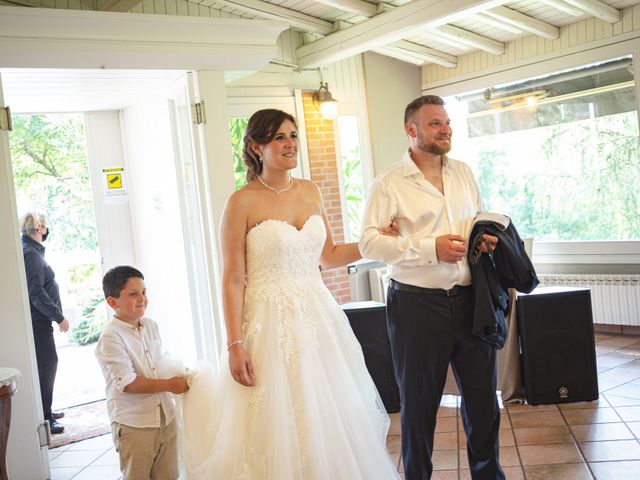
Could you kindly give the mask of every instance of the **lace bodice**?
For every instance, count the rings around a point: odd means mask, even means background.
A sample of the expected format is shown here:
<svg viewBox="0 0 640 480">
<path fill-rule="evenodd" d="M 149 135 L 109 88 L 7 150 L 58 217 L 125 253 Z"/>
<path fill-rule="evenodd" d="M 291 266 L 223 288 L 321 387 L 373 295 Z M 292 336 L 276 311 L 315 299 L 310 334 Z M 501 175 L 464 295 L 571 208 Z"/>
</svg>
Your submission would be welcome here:
<svg viewBox="0 0 640 480">
<path fill-rule="evenodd" d="M 319 259 L 326 237 L 326 233 L 324 223 L 320 215 L 312 215 L 306 221 L 300 230 L 285 221 L 272 219 L 266 220 L 255 226 L 248 232 L 246 240 L 247 282 L 247 288 L 266 288 L 270 286 L 280 286 L 287 285 L 294 288 L 307 283 L 321 281 L 321 277 L 319 269 Z"/>
</svg>

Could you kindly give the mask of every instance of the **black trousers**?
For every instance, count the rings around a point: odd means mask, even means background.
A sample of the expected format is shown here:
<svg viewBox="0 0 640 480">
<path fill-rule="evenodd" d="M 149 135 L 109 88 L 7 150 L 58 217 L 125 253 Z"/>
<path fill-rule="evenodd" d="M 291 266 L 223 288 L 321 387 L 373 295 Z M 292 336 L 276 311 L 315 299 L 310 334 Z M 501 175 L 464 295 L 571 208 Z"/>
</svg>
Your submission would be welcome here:
<svg viewBox="0 0 640 480">
<path fill-rule="evenodd" d="M 401 403 L 402 455 L 406 480 L 429 480 L 433 471 L 432 458 L 437 413 L 445 383 L 448 366 L 451 362 L 454 375 L 462 396 L 460 410 L 467 439 L 467 451 L 472 480 L 504 480 L 505 476 L 500 466 L 498 438 L 500 414 L 496 393 L 496 349 L 472 335 L 473 289 L 462 288 L 455 297 L 397 290 L 391 284 L 387 298 L 387 320 L 396 377 L 400 391 Z"/>
<path fill-rule="evenodd" d="M 53 421 L 52 410 L 52 401 L 54 384 L 57 370 L 58 360 L 53 334 L 53 328 L 51 324 L 47 325 L 40 325 L 33 324 L 33 329 L 40 387 L 43 410 L 45 420 Z"/>
</svg>

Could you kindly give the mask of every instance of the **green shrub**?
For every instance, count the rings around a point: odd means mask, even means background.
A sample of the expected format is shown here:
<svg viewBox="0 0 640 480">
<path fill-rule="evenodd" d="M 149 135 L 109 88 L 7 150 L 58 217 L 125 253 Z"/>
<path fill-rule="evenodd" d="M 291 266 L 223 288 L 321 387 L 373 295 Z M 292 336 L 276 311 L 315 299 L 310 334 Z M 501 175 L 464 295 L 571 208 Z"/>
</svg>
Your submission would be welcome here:
<svg viewBox="0 0 640 480">
<path fill-rule="evenodd" d="M 103 329 L 107 322 L 107 318 L 106 311 L 102 308 L 97 308 L 102 305 L 104 300 L 102 296 L 96 296 L 90 300 L 83 310 L 82 315 L 82 319 L 77 326 L 72 329 L 72 335 L 75 342 L 79 345 L 87 345 L 97 341 Z"/>
</svg>

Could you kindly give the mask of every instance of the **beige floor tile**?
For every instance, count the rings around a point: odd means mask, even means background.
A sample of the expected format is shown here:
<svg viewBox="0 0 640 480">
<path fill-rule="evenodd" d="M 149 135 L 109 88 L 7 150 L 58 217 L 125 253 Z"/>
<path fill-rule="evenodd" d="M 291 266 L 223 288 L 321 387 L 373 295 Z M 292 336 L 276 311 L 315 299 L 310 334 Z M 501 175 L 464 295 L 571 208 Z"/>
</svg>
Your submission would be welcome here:
<svg viewBox="0 0 640 480">
<path fill-rule="evenodd" d="M 51 480 L 70 480 L 81 471 L 84 467 L 61 467 L 55 468 L 55 467 L 50 469 L 51 471 Z"/>
<path fill-rule="evenodd" d="M 457 431 L 457 417 L 439 417 L 437 420 L 435 432 L 453 432 Z"/>
<path fill-rule="evenodd" d="M 524 475 L 521 467 L 517 466 L 518 467 L 504 467 L 503 465 L 503 470 L 505 474 L 507 480 L 524 480 Z M 467 468 L 460 471 L 460 480 L 472 480 L 470 472 Z"/>
<path fill-rule="evenodd" d="M 513 431 L 510 429 L 499 429 L 499 446 L 515 446 L 515 441 L 513 437 Z M 466 437 L 463 431 L 460 431 L 458 441 L 458 446 L 462 449 L 466 448 Z"/>
<path fill-rule="evenodd" d="M 579 463 L 584 462 L 576 444 L 556 444 L 554 445 L 538 445 L 522 446 L 518 447 L 522 464 L 526 466 L 531 465 L 546 465 L 570 463 Z"/>
<path fill-rule="evenodd" d="M 64 467 L 80 467 L 87 466 L 104 453 L 100 451 L 65 451 L 51 461 L 49 465 L 53 468 Z"/>
<path fill-rule="evenodd" d="M 434 450 L 458 449 L 458 432 L 435 432 L 434 446 Z M 464 438 L 464 435 L 461 436 Z"/>
<path fill-rule="evenodd" d="M 611 346 L 603 345 L 605 346 L 596 345 L 596 357 L 598 357 L 618 350 L 619 348 L 620 347 Z"/>
<path fill-rule="evenodd" d="M 457 407 L 453 406 L 443 406 L 441 405 L 438 410 L 437 413 L 437 417 L 455 417 L 457 414 Z"/>
<path fill-rule="evenodd" d="M 607 400 L 602 396 L 597 400 L 591 401 L 577 402 L 563 403 L 558 405 L 559 409 L 562 411 L 568 410 L 585 409 L 601 408 L 610 406 Z"/>
<path fill-rule="evenodd" d="M 520 461 L 516 447 L 504 446 L 500 446 L 500 463 L 502 467 L 520 467 Z M 466 447 L 465 449 L 459 449 L 460 469 L 469 469 L 468 457 Z"/>
<path fill-rule="evenodd" d="M 110 466 L 94 466 L 90 465 L 84 469 L 77 475 L 73 477 L 73 480 L 116 480 L 120 479 L 122 475 L 118 467 Z"/>
<path fill-rule="evenodd" d="M 617 367 L 622 365 L 627 364 L 635 360 L 635 357 L 632 355 L 621 353 L 619 350 L 614 352 L 608 353 L 597 357 L 597 363 L 598 369 L 604 368 L 608 369 Z"/>
<path fill-rule="evenodd" d="M 511 429 L 512 427 L 511 421 L 509 415 L 506 413 L 501 413 L 500 418 L 500 429 Z"/>
<path fill-rule="evenodd" d="M 532 412 L 553 410 L 558 411 L 558 406 L 554 404 L 536 405 L 531 405 L 527 404 L 519 405 L 515 404 L 513 405 L 507 405 L 507 409 L 509 413 L 515 413 Z"/>
<path fill-rule="evenodd" d="M 400 452 L 394 452 L 389 454 L 394 465 L 395 465 L 398 467 L 400 466 L 401 462 L 400 458 L 401 454 Z"/>
<path fill-rule="evenodd" d="M 400 435 L 388 435 L 386 439 L 387 450 L 391 453 L 401 452 L 401 439 Z"/>
<path fill-rule="evenodd" d="M 499 443 L 500 447 L 515 446 L 515 440 L 513 434 L 513 430 L 509 429 L 501 429 L 499 432 Z"/>
<path fill-rule="evenodd" d="M 431 480 L 458 480 L 458 470 L 456 469 L 454 470 L 449 470 L 435 471 L 432 473 Z"/>
<path fill-rule="evenodd" d="M 635 344 L 640 342 L 640 337 L 631 335 L 625 335 L 627 336 L 620 335 L 616 335 L 609 338 L 604 338 L 597 342 L 598 345 L 604 345 L 624 347 L 629 347 Z"/>
<path fill-rule="evenodd" d="M 626 424 L 628 428 L 632 431 L 636 438 L 640 439 L 640 422 L 627 422 Z"/>
<path fill-rule="evenodd" d="M 590 463 L 589 465 L 598 480 L 630 480 L 639 478 L 640 466 L 640 461 L 615 461 L 613 462 L 604 462 Z"/>
<path fill-rule="evenodd" d="M 614 380 L 622 382 L 632 382 L 636 380 L 640 379 L 640 367 L 635 361 L 630 364 L 626 364 L 620 367 L 610 369 L 598 375 L 599 381 L 607 381 Z"/>
<path fill-rule="evenodd" d="M 572 443 L 574 442 L 573 438 L 569 429 L 566 425 L 556 425 L 558 426 L 518 428 L 514 430 L 515 439 L 518 446 L 533 445 Z"/>
<path fill-rule="evenodd" d="M 604 407 L 603 408 L 591 409 L 570 410 L 564 411 L 562 413 L 566 421 L 570 425 L 579 425 L 603 423 L 611 423 L 620 422 L 621 420 L 613 407 Z"/>
<path fill-rule="evenodd" d="M 615 407 L 616 412 L 619 414 L 623 421 L 627 422 L 631 422 L 640 421 L 640 406 L 629 406 L 627 407 Z"/>
<path fill-rule="evenodd" d="M 617 395 L 609 393 L 606 393 L 604 396 L 611 406 L 615 407 L 628 406 L 636 406 L 640 405 L 640 398 L 630 397 L 626 397 L 621 395 Z"/>
<path fill-rule="evenodd" d="M 111 448 L 95 460 L 91 465 L 96 466 L 120 466 L 120 460 L 119 455 L 115 448 Z"/>
<path fill-rule="evenodd" d="M 541 411 L 510 414 L 511 422 L 514 429 L 520 428 L 531 427 L 549 426 L 564 425 L 565 423 L 563 418 L 558 410 L 554 411 Z"/>
<path fill-rule="evenodd" d="M 549 465 L 538 465 L 524 466 L 527 480 L 591 480 L 593 478 L 586 464 L 577 463 L 579 464 Z"/>
<path fill-rule="evenodd" d="M 633 460 L 640 460 L 640 445 L 637 440 L 620 440 L 616 441 L 586 442 L 580 442 L 580 446 L 588 462 L 612 461 Z"/>
<path fill-rule="evenodd" d="M 570 427 L 573 434 L 578 442 L 597 441 L 620 440 L 627 440 L 634 439 L 634 435 L 624 423 L 620 422 L 618 423 L 609 423 L 585 425 L 573 425 Z"/>
<path fill-rule="evenodd" d="M 392 413 L 394 414 L 389 414 L 390 420 L 390 426 L 388 434 L 398 435 L 401 433 L 400 414 L 398 413 Z"/>
<path fill-rule="evenodd" d="M 521 463 L 518 455 L 518 451 L 515 446 L 501 446 L 499 451 L 500 459 L 500 464 L 504 467 L 513 467 L 511 466 L 519 467 Z"/>
<path fill-rule="evenodd" d="M 433 467 L 434 471 L 437 470 L 450 470 L 458 468 L 458 450 L 435 450 L 432 457 Z"/>
</svg>

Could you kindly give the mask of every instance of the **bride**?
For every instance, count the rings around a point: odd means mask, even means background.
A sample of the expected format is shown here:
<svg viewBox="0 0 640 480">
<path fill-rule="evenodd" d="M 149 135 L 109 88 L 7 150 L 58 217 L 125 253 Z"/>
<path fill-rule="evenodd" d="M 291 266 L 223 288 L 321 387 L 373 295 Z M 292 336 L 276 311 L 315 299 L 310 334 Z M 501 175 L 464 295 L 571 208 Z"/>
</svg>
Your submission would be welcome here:
<svg viewBox="0 0 640 480">
<path fill-rule="evenodd" d="M 244 139 L 244 155 L 249 183 L 228 199 L 221 226 L 221 242 L 224 262 L 223 301 L 227 335 L 228 365 L 217 373 L 205 369 L 195 377 L 184 400 L 184 457 L 188 479 L 253 480 L 397 480 L 399 476 L 384 446 L 389 420 L 377 391 L 366 369 L 361 349 L 344 314 L 322 281 L 319 265 L 325 270 L 360 259 L 357 244 L 334 245 L 319 188 L 310 181 L 292 178 L 289 171 L 297 166 L 298 143 L 296 123 L 292 116 L 282 111 L 269 109 L 256 112 L 249 121 Z M 382 233 L 395 234 L 392 224 Z"/>
</svg>

